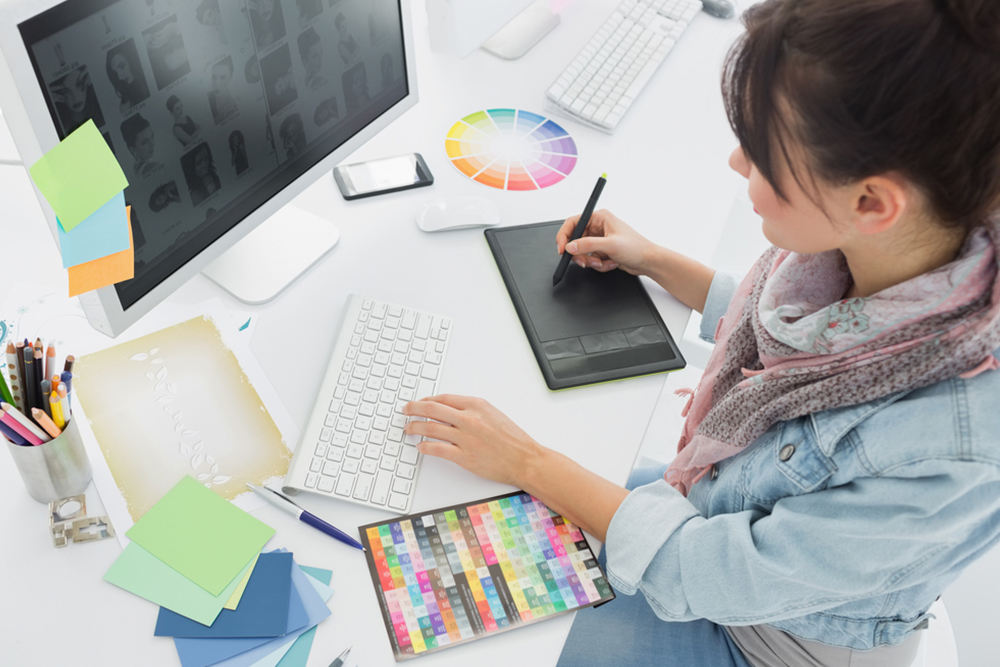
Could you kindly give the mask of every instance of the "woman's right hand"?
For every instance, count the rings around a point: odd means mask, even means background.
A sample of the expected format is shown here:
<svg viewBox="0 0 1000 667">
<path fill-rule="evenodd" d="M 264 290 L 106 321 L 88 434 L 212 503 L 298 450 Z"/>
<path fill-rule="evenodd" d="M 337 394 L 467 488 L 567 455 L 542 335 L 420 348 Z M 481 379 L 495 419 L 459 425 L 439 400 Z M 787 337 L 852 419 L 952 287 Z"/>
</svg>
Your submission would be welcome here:
<svg viewBox="0 0 1000 667">
<path fill-rule="evenodd" d="M 565 248 L 573 257 L 573 261 L 582 267 L 604 272 L 619 268 L 633 275 L 640 275 L 646 272 L 646 263 L 655 245 L 605 208 L 593 213 L 581 238 L 567 244 L 580 216 L 573 216 L 567 219 L 557 233 L 556 238 L 558 254 L 562 254 Z"/>
</svg>

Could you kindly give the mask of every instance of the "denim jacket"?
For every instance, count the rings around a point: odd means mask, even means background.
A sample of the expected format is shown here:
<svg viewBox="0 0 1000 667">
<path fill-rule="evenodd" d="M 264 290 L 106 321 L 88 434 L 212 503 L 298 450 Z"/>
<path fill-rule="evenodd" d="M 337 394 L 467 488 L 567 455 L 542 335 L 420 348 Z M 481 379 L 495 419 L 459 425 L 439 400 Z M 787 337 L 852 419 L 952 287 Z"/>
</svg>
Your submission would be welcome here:
<svg viewBox="0 0 1000 667">
<path fill-rule="evenodd" d="M 962 570 L 1000 540 L 1000 371 L 987 371 L 968 379 L 952 378 L 921 389 L 896 393 L 867 403 L 815 413 L 774 425 L 741 453 L 718 463 L 714 471 L 695 484 L 686 499 L 663 479 L 632 491 L 614 515 L 607 534 L 607 570 L 612 586 L 629 595 L 641 590 L 658 617 L 675 622 L 706 618 L 722 625 L 768 624 L 801 638 L 862 650 L 903 641 L 910 632 L 925 627 L 928 607 Z M 733 278 L 716 274 L 702 320 L 702 337 L 709 341 L 735 290 Z"/>
</svg>

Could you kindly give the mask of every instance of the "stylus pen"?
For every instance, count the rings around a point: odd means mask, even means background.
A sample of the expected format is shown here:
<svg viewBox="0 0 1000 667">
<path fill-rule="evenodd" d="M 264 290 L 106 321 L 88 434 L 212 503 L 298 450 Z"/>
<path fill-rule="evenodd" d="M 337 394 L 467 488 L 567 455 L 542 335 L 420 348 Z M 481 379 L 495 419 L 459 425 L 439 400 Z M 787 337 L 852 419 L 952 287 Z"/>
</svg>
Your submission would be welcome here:
<svg viewBox="0 0 1000 667">
<path fill-rule="evenodd" d="M 583 234 L 592 215 L 597 202 L 606 182 L 607 174 L 603 173 L 596 183 L 591 195 L 567 244 L 570 242 L 580 238 Z M 569 265 L 572 255 L 564 249 L 562 256 L 553 276 L 553 286 L 556 286 L 562 280 Z"/>
<path fill-rule="evenodd" d="M 299 520 L 350 546 L 366 551 L 363 545 L 346 533 L 305 510 L 285 495 L 272 489 L 247 483 L 248 487 L 278 508 L 296 516 Z"/>
</svg>

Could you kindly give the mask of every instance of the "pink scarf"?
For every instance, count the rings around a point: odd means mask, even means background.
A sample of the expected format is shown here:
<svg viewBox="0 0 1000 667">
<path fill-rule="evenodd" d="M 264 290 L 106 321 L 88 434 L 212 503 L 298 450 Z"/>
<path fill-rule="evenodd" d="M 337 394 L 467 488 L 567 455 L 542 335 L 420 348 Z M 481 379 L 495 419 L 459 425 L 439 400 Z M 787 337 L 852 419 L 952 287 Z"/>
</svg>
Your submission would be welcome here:
<svg viewBox="0 0 1000 667">
<path fill-rule="evenodd" d="M 919 388 L 955 376 L 966 377 L 1000 367 L 992 352 L 1000 346 L 1000 217 L 970 232 L 955 261 L 865 298 L 841 299 L 851 280 L 841 251 L 802 255 L 772 247 L 762 255 L 740 285 L 716 331 L 716 345 L 697 388 L 684 410 L 686 419 L 675 457 L 664 478 L 684 494 L 717 462 L 739 453 L 776 423 L 832 408 L 868 402 L 902 390 Z"/>
</svg>

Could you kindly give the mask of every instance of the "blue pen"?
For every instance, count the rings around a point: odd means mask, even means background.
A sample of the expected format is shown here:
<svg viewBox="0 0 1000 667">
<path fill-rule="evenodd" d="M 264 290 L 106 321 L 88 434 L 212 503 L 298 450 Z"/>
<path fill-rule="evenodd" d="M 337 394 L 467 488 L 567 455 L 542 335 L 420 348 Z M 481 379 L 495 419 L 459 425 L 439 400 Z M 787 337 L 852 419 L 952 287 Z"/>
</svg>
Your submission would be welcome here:
<svg viewBox="0 0 1000 667">
<path fill-rule="evenodd" d="M 367 551 L 359 542 L 346 533 L 305 510 L 285 495 L 268 487 L 262 487 L 247 483 L 249 488 L 260 495 L 269 502 L 280 509 L 294 515 L 301 521 L 348 545 L 363 551 Z"/>
</svg>

